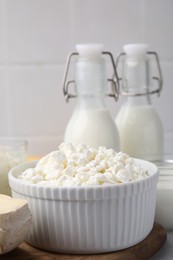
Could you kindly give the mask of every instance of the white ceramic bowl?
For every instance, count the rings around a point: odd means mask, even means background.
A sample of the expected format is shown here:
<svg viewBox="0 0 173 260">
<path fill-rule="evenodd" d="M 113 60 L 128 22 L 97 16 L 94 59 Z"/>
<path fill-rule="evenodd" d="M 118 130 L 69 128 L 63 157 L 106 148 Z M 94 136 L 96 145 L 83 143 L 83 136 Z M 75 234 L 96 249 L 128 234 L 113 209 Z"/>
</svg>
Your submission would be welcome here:
<svg viewBox="0 0 173 260">
<path fill-rule="evenodd" d="M 29 167 L 34 167 L 36 162 L 27 163 L 16 167 L 11 170 L 9 174 L 9 181 L 12 191 L 13 197 L 22 198 L 27 199 L 33 218 L 33 226 L 27 238 L 27 242 L 36 247 L 51 251 L 78 254 L 84 254 L 108 252 L 119 250 L 132 246 L 143 240 L 149 233 L 153 226 L 156 202 L 156 188 L 158 180 L 158 168 L 153 164 L 149 162 L 141 160 L 137 160 L 143 168 L 148 170 L 150 176 L 143 180 L 126 184 L 102 186 L 82 187 L 58 187 L 44 186 L 26 183 L 17 178 L 19 174 Z"/>
</svg>

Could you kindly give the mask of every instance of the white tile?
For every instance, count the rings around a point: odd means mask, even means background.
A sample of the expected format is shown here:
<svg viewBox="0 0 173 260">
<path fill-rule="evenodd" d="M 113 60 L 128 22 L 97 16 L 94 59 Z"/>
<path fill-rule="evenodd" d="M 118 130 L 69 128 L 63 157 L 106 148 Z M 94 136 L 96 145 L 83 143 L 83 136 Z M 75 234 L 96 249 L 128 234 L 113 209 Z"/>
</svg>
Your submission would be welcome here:
<svg viewBox="0 0 173 260">
<path fill-rule="evenodd" d="M 28 142 L 28 155 L 31 156 L 36 156 L 41 157 L 53 151 L 58 149 L 59 144 L 63 141 L 63 136 L 57 136 L 42 135 L 38 136 L 25 136 L 25 138 Z"/>
<path fill-rule="evenodd" d="M 24 135 L 31 135 L 35 136 L 46 135 L 63 135 L 66 125 L 71 113 L 72 109 L 72 103 L 67 105 L 64 98 L 62 88 L 62 80 L 63 68 L 56 66 L 26 66 L 22 68 L 20 67 L 10 67 L 8 71 L 9 85 L 10 112 L 9 119 L 10 123 L 11 135 L 17 136 Z"/>
<path fill-rule="evenodd" d="M 8 124 L 9 124 L 8 115 L 9 111 L 8 100 L 8 92 L 7 81 L 6 72 L 5 68 L 1 67 L 0 68 L 0 136 L 7 136 L 9 132 L 8 129 L 9 129 Z"/>
<path fill-rule="evenodd" d="M 142 18 L 141 4 L 140 1 L 136 0 L 131 1 L 127 0 L 73 0 L 73 18 L 74 22 L 73 26 L 74 38 L 74 42 L 101 42 L 105 44 L 105 48 L 111 51 L 116 55 L 121 49 L 123 44 L 130 42 L 137 42 L 142 41 L 143 35 L 141 31 L 143 19 Z"/>
<path fill-rule="evenodd" d="M 172 115 L 173 107 L 173 91 L 172 82 L 173 66 L 173 62 L 162 62 L 161 65 L 163 77 L 163 89 L 159 98 L 158 99 L 156 95 L 153 95 L 152 99 L 155 106 L 161 118 L 165 132 L 168 132 L 173 131 L 173 113 Z"/>
<path fill-rule="evenodd" d="M 0 63 L 3 63 L 4 62 L 5 54 L 5 47 L 4 43 L 5 44 L 4 40 L 5 32 L 4 19 L 5 21 L 4 5 L 4 0 L 0 0 Z"/>
<path fill-rule="evenodd" d="M 9 0 L 5 0 L 7 16 L 6 20 L 7 34 L 7 39 L 6 39 L 8 51 L 8 62 L 24 62 L 28 63 L 35 62 L 55 62 L 64 60 L 70 48 L 71 44 L 70 19 L 69 0 L 16 0 L 13 1 Z"/>
<path fill-rule="evenodd" d="M 152 49 L 157 51 L 163 59 L 173 59 L 173 1 L 171 0 L 146 0 L 145 13 L 145 32 L 144 32 L 147 43 L 148 42 Z"/>
<path fill-rule="evenodd" d="M 171 160 L 172 158 L 173 160 L 173 131 L 169 132 L 165 132 L 165 138 L 164 136 L 165 142 L 165 153 L 167 154 L 171 154 L 172 156 Z"/>
</svg>

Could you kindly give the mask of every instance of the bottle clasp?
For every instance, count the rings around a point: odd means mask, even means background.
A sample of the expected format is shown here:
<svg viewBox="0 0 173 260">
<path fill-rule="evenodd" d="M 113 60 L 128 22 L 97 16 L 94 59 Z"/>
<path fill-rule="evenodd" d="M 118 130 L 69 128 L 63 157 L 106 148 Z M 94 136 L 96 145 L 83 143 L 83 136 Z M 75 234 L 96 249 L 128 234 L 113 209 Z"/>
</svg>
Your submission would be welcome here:
<svg viewBox="0 0 173 260">
<path fill-rule="evenodd" d="M 157 93 L 159 97 L 163 86 L 163 79 L 160 65 L 159 58 L 157 52 L 151 51 L 147 51 L 146 54 L 154 57 L 156 62 L 158 74 L 160 76 L 152 76 L 152 79 L 157 81 L 158 85 L 158 87 L 152 90 L 147 90 L 147 94 L 146 92 L 142 93 L 134 93 L 128 92 L 123 90 L 123 92 L 121 89 L 121 94 L 125 96 L 140 96 L 148 94 L 153 94 Z M 116 67 L 117 69 L 121 58 L 124 56 L 126 56 L 126 53 L 124 52 L 122 52 L 117 56 L 116 61 Z M 122 81 L 122 77 L 120 77 L 119 80 L 120 83 Z"/>
<path fill-rule="evenodd" d="M 80 54 L 77 52 L 73 52 L 68 55 L 66 63 L 65 68 L 63 79 L 63 93 L 65 97 L 66 101 L 67 102 L 68 102 L 70 98 L 74 98 L 78 95 L 70 93 L 69 92 L 69 85 L 71 84 L 75 84 L 75 80 L 67 80 L 70 66 L 71 61 L 74 56 L 78 56 Z M 112 89 L 112 93 L 108 93 L 107 96 L 112 97 L 117 101 L 119 96 L 119 78 L 117 72 L 116 67 L 113 56 L 110 52 L 106 51 L 105 51 L 101 53 L 103 54 L 101 55 L 108 55 L 111 61 L 113 67 L 114 77 L 112 78 L 107 79 L 109 83 L 110 81 L 111 83 Z"/>
</svg>

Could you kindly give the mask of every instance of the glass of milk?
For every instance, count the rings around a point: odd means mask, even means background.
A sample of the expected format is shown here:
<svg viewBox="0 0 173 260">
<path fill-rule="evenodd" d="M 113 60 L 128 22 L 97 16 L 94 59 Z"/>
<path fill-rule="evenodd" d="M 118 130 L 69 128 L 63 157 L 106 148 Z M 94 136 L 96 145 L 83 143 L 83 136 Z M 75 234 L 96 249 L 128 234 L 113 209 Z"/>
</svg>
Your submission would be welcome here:
<svg viewBox="0 0 173 260">
<path fill-rule="evenodd" d="M 157 188 L 157 194 L 156 213 L 155 218 L 156 222 L 157 222 L 163 225 L 166 229 L 167 230 L 173 230 L 173 155 L 167 154 L 166 156 L 165 154 L 163 160 L 153 162 L 158 166 L 160 174 L 158 183 Z"/>
<path fill-rule="evenodd" d="M 11 195 L 11 190 L 9 186 L 8 179 L 8 173 L 10 169 L 17 165 L 22 163 L 26 161 L 27 149 L 27 142 L 28 141 L 15 138 L 0 138 L 0 194 Z"/>
</svg>

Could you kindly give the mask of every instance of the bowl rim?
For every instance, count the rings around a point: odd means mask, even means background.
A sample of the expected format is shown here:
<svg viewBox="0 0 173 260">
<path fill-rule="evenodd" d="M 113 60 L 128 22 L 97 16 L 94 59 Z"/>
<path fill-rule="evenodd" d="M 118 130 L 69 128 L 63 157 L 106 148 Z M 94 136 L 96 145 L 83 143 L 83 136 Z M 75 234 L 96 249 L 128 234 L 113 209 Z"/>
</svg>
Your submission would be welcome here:
<svg viewBox="0 0 173 260">
<path fill-rule="evenodd" d="M 23 166 L 31 166 L 29 168 L 34 168 L 34 167 L 39 160 L 35 160 L 27 162 L 25 162 L 19 165 L 17 165 L 10 170 L 8 174 L 9 182 L 11 178 L 12 179 L 15 180 L 19 183 L 26 184 L 24 185 L 35 187 L 42 187 L 46 188 L 46 187 L 50 188 L 71 189 L 69 188 L 75 189 L 73 188 L 77 189 L 86 188 L 84 189 L 98 188 L 109 187 L 115 186 L 117 187 L 128 186 L 131 184 L 136 183 L 140 183 L 151 178 L 152 176 L 159 175 L 159 167 L 155 164 L 152 162 L 146 160 L 135 158 L 134 159 L 135 161 L 152 167 L 153 169 L 152 173 L 149 174 L 146 178 L 129 182 L 127 183 L 111 184 L 101 185 L 83 186 L 61 186 L 50 184 L 45 184 L 47 185 L 41 184 L 36 184 L 30 183 L 26 181 L 21 180 L 15 176 L 14 175 L 16 170 L 21 168 L 23 167 L 26 169 L 24 170 L 28 169 Z M 17 176 L 20 174 L 19 172 Z"/>
<path fill-rule="evenodd" d="M 139 161 L 143 163 L 147 170 L 147 164 L 152 170 L 149 175 L 145 178 L 140 180 L 134 181 L 128 183 L 116 184 L 101 185 L 85 186 L 65 186 L 51 185 L 53 184 L 48 185 L 34 184 L 21 180 L 14 176 L 15 172 L 19 169 L 23 169 L 24 170 L 28 168 L 35 165 L 37 161 L 33 161 L 21 164 L 11 169 L 8 175 L 9 180 L 9 184 L 12 190 L 12 195 L 13 193 L 15 197 L 17 193 L 18 194 L 22 195 L 24 198 L 31 197 L 39 199 L 43 199 L 69 201 L 80 201 L 97 200 L 118 199 L 132 196 L 141 194 L 149 190 L 154 188 L 156 190 L 157 183 L 159 179 L 159 171 L 158 167 L 154 164 L 150 162 L 139 159 L 137 159 L 139 163 Z M 17 176 L 21 173 L 18 171 Z"/>
</svg>

